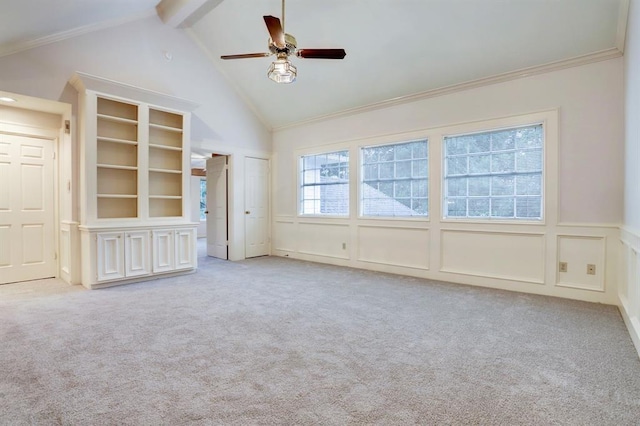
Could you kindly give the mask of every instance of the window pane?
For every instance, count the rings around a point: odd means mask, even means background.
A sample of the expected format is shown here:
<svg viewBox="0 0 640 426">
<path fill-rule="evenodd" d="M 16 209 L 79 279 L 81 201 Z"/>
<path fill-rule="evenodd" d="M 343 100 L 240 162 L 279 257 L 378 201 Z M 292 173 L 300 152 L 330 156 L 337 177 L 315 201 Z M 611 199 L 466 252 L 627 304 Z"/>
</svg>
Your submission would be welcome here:
<svg viewBox="0 0 640 426">
<path fill-rule="evenodd" d="M 415 180 L 411 182 L 412 186 L 412 197 L 415 198 L 426 198 L 428 193 L 428 182 L 425 178 L 421 180 Z"/>
<path fill-rule="evenodd" d="M 361 199 L 360 203 L 362 215 L 379 216 L 426 216 L 428 212 L 428 145 L 427 140 L 396 144 L 362 148 Z"/>
<path fill-rule="evenodd" d="M 422 159 L 424 160 L 416 160 L 412 162 L 412 177 L 414 178 L 429 177 L 427 176 L 428 168 L 428 163 L 427 159 Z"/>
<path fill-rule="evenodd" d="M 506 172 L 510 172 L 514 170 L 515 156 L 513 152 L 504 153 L 496 154 L 492 155 L 491 171 L 495 173 Z"/>
<path fill-rule="evenodd" d="M 492 176 L 492 186 L 491 195 L 514 195 L 514 176 Z"/>
<path fill-rule="evenodd" d="M 462 135 L 444 138 L 444 149 L 445 179 L 443 202 L 446 217 L 493 218 L 508 218 L 541 219 L 543 188 L 542 181 L 544 128 L 541 124 L 469 135 Z"/>
<path fill-rule="evenodd" d="M 518 129 L 515 136 L 516 144 L 516 148 L 542 148 L 543 144 L 542 143 L 543 135 L 541 126 L 533 126 L 535 127 L 530 127 Z"/>
<path fill-rule="evenodd" d="M 392 163 L 381 163 L 380 166 L 380 179 L 393 179 L 394 173 L 394 164 Z"/>
<path fill-rule="evenodd" d="M 412 152 L 411 145 L 409 144 L 403 144 L 401 145 L 397 145 L 395 148 L 395 160 L 404 160 L 411 159 Z"/>
<path fill-rule="evenodd" d="M 364 173 L 364 179 L 367 180 L 373 180 L 378 178 L 378 168 L 379 168 L 378 164 L 368 164 L 363 167 Z"/>
<path fill-rule="evenodd" d="M 447 175 L 466 175 L 468 172 L 467 166 L 467 162 L 468 156 L 463 156 L 461 157 L 452 157 L 447 159 Z"/>
<path fill-rule="evenodd" d="M 468 195 L 473 196 L 489 196 L 491 187 L 491 177 L 474 177 L 468 179 Z"/>
<path fill-rule="evenodd" d="M 428 202 L 427 198 L 413 198 L 412 201 L 412 210 L 421 215 L 427 215 L 428 203 Z"/>
<path fill-rule="evenodd" d="M 521 172 L 534 171 L 542 171 L 542 150 L 536 150 L 524 151 L 519 153 L 517 157 L 517 166 L 516 170 Z"/>
<path fill-rule="evenodd" d="M 396 198 L 410 198 L 411 196 L 411 182 L 409 181 L 398 181 L 394 183 L 395 188 L 395 192 L 394 194 Z"/>
<path fill-rule="evenodd" d="M 479 155 L 475 156 L 469 156 L 469 174 L 478 174 L 489 173 L 491 168 L 491 155 Z"/>
<path fill-rule="evenodd" d="M 491 144 L 490 135 L 486 134 L 475 135 L 472 141 L 470 141 L 469 146 L 469 153 L 473 153 L 488 152 L 491 150 Z"/>
<path fill-rule="evenodd" d="M 516 200 L 516 214 L 518 217 L 537 218 L 541 218 L 541 197 L 517 197 Z"/>
<path fill-rule="evenodd" d="M 447 190 L 448 188 L 447 194 L 450 196 L 467 196 L 467 178 L 452 178 L 447 181 Z"/>
<path fill-rule="evenodd" d="M 378 161 L 378 157 L 377 152 L 375 148 L 362 148 L 363 164 L 367 164 Z"/>
<path fill-rule="evenodd" d="M 320 179 L 319 171 L 315 169 L 310 169 L 312 170 L 307 170 L 303 172 L 303 178 L 302 180 L 303 184 L 312 184 L 316 182 Z"/>
<path fill-rule="evenodd" d="M 206 218 L 206 203 L 207 187 L 207 183 L 206 179 L 201 179 L 200 182 L 200 220 L 205 222 Z"/>
<path fill-rule="evenodd" d="M 490 205 L 490 200 L 487 196 L 487 198 L 471 198 L 468 202 L 469 208 L 468 217 L 489 217 Z"/>
<path fill-rule="evenodd" d="M 396 178 L 410 178 L 411 176 L 411 170 L 412 168 L 411 161 L 400 161 L 396 162 Z"/>
<path fill-rule="evenodd" d="M 426 158 L 427 158 L 427 144 L 422 142 L 416 142 L 412 144 L 411 143 L 413 154 L 413 158 L 416 159 L 421 158 L 419 159 Z"/>
<path fill-rule="evenodd" d="M 394 159 L 394 148 L 391 146 L 387 146 L 385 147 L 380 147 L 379 149 L 380 157 L 380 161 L 393 161 Z"/>
<path fill-rule="evenodd" d="M 508 130 L 506 131 L 501 131 L 495 132 L 491 134 L 491 147 L 492 151 L 512 150 L 515 147 L 513 131 Z"/>
<path fill-rule="evenodd" d="M 383 195 L 387 197 L 393 198 L 394 194 L 393 186 L 394 188 L 393 182 L 380 182 L 379 185 L 379 189 L 382 194 Z"/>
<path fill-rule="evenodd" d="M 447 216 L 452 217 L 467 217 L 466 202 L 466 198 L 456 198 L 454 199 L 449 199 L 447 202 Z"/>
<path fill-rule="evenodd" d="M 541 188 L 541 175 L 538 174 L 534 175 L 524 175 L 516 177 L 516 195 L 538 195 L 542 193 Z"/>
<path fill-rule="evenodd" d="M 314 169 L 316 164 L 316 157 L 314 156 L 310 156 L 308 157 L 304 157 L 304 168 L 305 170 Z"/>
<path fill-rule="evenodd" d="M 514 217 L 514 199 L 510 197 L 506 197 L 502 198 L 492 198 L 491 203 L 491 216 L 496 217 L 505 218 L 509 218 Z"/>
<path fill-rule="evenodd" d="M 463 137 L 455 137 L 450 139 L 449 143 L 447 143 L 446 148 L 446 154 L 449 155 L 463 154 L 467 154 L 467 138 Z"/>
</svg>

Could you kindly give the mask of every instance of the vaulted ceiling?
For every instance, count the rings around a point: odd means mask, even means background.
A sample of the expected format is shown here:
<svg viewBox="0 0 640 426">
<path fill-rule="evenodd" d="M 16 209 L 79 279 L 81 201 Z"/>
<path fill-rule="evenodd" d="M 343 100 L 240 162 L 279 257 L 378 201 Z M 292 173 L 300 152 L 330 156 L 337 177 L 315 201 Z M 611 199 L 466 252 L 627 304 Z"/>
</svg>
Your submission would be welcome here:
<svg viewBox="0 0 640 426">
<path fill-rule="evenodd" d="M 303 121 L 413 96 L 420 96 L 449 87 L 481 81 L 502 75 L 517 76 L 555 67 L 618 56 L 623 48 L 628 0 L 287 0 L 285 31 L 295 36 L 300 48 L 344 48 L 348 54 L 344 60 L 292 59 L 298 69 L 298 80 L 290 85 L 277 84 L 267 79 L 266 72 L 274 57 L 223 61 L 219 57 L 226 54 L 267 52 L 268 35 L 262 15 L 281 16 L 281 0 L 162 0 L 158 6 L 158 0 L 22 0 L 3 3 L 0 30 L 0 55 L 9 53 L 72 35 L 156 14 L 168 25 L 185 29 L 198 41 L 217 67 L 269 128 L 278 128 Z"/>
</svg>

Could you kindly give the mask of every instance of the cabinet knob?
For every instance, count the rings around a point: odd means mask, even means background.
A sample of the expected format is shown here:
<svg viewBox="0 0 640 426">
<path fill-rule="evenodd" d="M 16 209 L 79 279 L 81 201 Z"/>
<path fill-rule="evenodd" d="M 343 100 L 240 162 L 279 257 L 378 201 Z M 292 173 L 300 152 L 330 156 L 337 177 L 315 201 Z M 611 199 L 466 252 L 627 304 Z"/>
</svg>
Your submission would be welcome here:
<svg viewBox="0 0 640 426">
<path fill-rule="evenodd" d="M 250 211 L 246 210 L 248 211 L 245 211 L 245 214 L 248 214 L 246 215 L 250 214 Z"/>
<path fill-rule="evenodd" d="M 206 209 L 204 213 L 206 214 L 209 214 L 209 211 L 207 210 Z"/>
</svg>

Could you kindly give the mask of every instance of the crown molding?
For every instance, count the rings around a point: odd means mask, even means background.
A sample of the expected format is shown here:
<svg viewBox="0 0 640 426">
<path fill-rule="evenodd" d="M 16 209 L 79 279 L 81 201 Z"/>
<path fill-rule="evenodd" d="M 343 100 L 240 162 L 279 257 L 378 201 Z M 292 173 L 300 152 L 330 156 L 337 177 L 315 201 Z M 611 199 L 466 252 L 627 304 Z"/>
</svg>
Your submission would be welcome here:
<svg viewBox="0 0 640 426">
<path fill-rule="evenodd" d="M 365 106 L 352 108 L 276 127 L 271 128 L 273 132 L 317 123 L 337 118 L 341 118 L 426 99 L 486 86 L 551 72 L 617 58 L 622 56 L 622 52 L 616 47 L 568 59 L 500 74 L 421 92 L 370 104 Z"/>
<path fill-rule="evenodd" d="M 32 40 L 5 45 L 0 47 L 0 57 L 6 56 L 27 50 L 57 42 L 61 41 L 89 33 L 122 25 L 131 22 L 157 15 L 155 9 L 151 9 L 144 12 L 126 17 L 83 26 Z"/>
<path fill-rule="evenodd" d="M 81 72 L 77 72 L 70 78 L 69 82 L 78 92 L 91 91 L 139 101 L 177 110 L 191 112 L 195 110 L 199 105 L 191 101 L 180 98 L 170 95 L 158 92 L 100 77 Z"/>
</svg>

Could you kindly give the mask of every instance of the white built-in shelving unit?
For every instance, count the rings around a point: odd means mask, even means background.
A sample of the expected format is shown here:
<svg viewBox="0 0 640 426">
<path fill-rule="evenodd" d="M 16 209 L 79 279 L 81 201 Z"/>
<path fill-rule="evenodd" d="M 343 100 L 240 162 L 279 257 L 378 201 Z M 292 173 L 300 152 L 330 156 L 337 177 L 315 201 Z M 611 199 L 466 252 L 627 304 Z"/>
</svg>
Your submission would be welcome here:
<svg viewBox="0 0 640 426">
<path fill-rule="evenodd" d="M 163 274 L 193 271 L 196 267 L 196 224 L 189 221 L 190 129 L 190 112 L 196 107 L 192 102 L 78 72 L 69 82 L 79 91 L 79 106 L 80 172 L 82 185 L 80 199 L 82 263 L 82 282 L 86 287 L 95 288 L 139 280 Z"/>
</svg>

